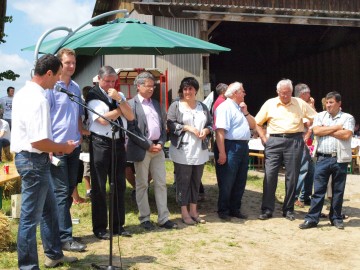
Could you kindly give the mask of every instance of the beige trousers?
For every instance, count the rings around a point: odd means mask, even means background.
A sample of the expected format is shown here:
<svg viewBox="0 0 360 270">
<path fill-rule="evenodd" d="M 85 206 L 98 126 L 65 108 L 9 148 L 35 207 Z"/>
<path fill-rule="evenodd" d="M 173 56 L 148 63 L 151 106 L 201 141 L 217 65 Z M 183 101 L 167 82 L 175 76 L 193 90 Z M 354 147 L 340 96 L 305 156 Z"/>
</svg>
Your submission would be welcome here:
<svg viewBox="0 0 360 270">
<path fill-rule="evenodd" d="M 150 215 L 151 213 L 148 198 L 148 176 L 150 171 L 154 184 L 154 191 L 156 204 L 158 212 L 158 224 L 161 225 L 165 223 L 169 218 L 169 211 L 167 205 L 167 190 L 166 181 L 165 158 L 163 150 L 158 153 L 151 153 L 147 150 L 144 160 L 140 162 L 134 162 L 135 171 L 136 175 L 136 199 L 139 211 L 140 216 L 139 217 L 140 222 L 150 221 Z"/>
</svg>

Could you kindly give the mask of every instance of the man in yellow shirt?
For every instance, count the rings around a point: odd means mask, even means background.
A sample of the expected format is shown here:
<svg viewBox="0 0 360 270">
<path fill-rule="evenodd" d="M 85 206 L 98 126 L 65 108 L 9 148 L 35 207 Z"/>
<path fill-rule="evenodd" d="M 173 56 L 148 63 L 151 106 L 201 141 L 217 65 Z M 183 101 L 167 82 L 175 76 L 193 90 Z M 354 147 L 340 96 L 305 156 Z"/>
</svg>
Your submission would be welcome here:
<svg viewBox="0 0 360 270">
<path fill-rule="evenodd" d="M 303 119 L 306 118 L 312 121 L 317 112 L 308 104 L 299 98 L 292 97 L 293 87 L 291 80 L 287 79 L 283 79 L 277 83 L 277 89 L 278 97 L 272 98 L 265 102 L 258 113 L 255 118 L 257 124 L 256 129 L 265 147 L 265 173 L 263 185 L 263 194 L 261 212 L 259 219 L 264 220 L 271 218 L 275 207 L 275 194 L 277 185 L 279 169 L 284 162 L 286 172 L 285 175 L 285 181 L 286 193 L 283 206 L 283 216 L 291 221 L 295 219 L 294 211 L 295 191 L 299 174 L 303 148 L 304 148 L 304 141 L 302 136 L 304 129 Z M 267 124 L 267 136 L 265 132 L 262 128 L 263 124 Z"/>
</svg>

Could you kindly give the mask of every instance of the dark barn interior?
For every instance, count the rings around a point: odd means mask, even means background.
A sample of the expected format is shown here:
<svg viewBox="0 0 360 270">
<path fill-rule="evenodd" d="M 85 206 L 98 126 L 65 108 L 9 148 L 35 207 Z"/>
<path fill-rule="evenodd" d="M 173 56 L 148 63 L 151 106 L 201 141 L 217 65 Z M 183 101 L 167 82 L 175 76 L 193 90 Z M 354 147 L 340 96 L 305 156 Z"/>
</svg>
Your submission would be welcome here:
<svg viewBox="0 0 360 270">
<path fill-rule="evenodd" d="M 355 119 L 360 120 L 360 107 L 358 103 L 360 99 L 360 63 L 359 59 L 360 47 L 360 28 L 304 25 L 224 22 L 224 21 L 210 34 L 209 41 L 227 47 L 232 51 L 210 56 L 210 74 L 212 85 L 216 86 L 218 82 L 230 83 L 236 81 L 243 82 L 247 95 L 245 100 L 254 116 L 266 99 L 276 96 L 276 83 L 283 78 L 290 78 L 294 84 L 301 82 L 308 84 L 316 101 L 316 107 L 319 112 L 322 108 L 321 100 L 329 91 L 339 91 L 343 98 L 343 110 L 354 115 Z"/>
</svg>

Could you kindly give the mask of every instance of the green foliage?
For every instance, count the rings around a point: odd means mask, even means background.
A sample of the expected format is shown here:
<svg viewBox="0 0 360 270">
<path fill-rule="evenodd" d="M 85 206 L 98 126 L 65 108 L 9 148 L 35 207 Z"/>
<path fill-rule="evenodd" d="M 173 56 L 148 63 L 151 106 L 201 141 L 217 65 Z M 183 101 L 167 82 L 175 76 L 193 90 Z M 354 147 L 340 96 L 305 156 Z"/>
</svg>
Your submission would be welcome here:
<svg viewBox="0 0 360 270">
<path fill-rule="evenodd" d="M 20 77 L 21 76 L 17 74 L 10 70 L 6 70 L 8 71 L 0 72 L 0 81 L 3 81 L 4 79 L 9 80 L 15 81 L 16 79 Z M 0 25 L 4 23 L 11 23 L 13 19 L 12 20 L 12 16 L 7 16 L 0 18 Z M 0 33 L 0 44 L 6 42 L 4 39 L 7 35 L 2 31 Z"/>
<path fill-rule="evenodd" d="M 0 25 L 3 24 L 7 23 L 7 22 L 11 23 L 12 21 L 12 16 L 6 16 L 4 17 L 0 17 Z M 8 36 L 2 31 L 1 33 L 0 31 L 0 43 L 5 43 L 6 41 L 5 42 L 4 37 Z"/>
<path fill-rule="evenodd" d="M 17 80 L 15 79 L 20 77 L 21 76 L 15 73 L 11 70 L 6 70 L 8 71 L 0 72 L 0 81 L 3 81 L 4 79 L 9 80 L 16 81 L 14 80 Z"/>
</svg>

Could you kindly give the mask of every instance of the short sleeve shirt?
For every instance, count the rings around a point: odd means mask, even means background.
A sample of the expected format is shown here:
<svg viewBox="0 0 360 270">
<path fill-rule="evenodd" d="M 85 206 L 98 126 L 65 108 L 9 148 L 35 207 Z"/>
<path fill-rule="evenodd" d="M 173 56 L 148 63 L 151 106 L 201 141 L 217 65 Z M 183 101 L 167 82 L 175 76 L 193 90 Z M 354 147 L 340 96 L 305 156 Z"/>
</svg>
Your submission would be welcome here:
<svg viewBox="0 0 360 270">
<path fill-rule="evenodd" d="M 232 140 L 249 140 L 251 136 L 249 124 L 241 110 L 239 105 L 232 100 L 233 99 L 228 98 L 218 106 L 215 112 L 216 116 L 216 129 L 225 129 L 225 139 Z"/>
<path fill-rule="evenodd" d="M 355 120 L 353 116 L 347 113 L 340 111 L 334 118 L 326 111 L 322 112 L 318 113 L 314 120 L 313 127 L 318 126 L 325 126 L 342 125 L 344 129 L 350 130 L 354 133 Z M 337 139 L 332 136 L 317 136 L 318 144 L 317 151 L 324 154 L 329 154 L 333 153 L 337 151 Z"/>
<path fill-rule="evenodd" d="M 12 122 L 11 143 L 10 147 L 12 152 L 28 151 L 38 153 L 42 153 L 42 151 L 32 147 L 31 143 L 47 139 L 52 140 L 51 123 L 49 109 L 49 104 L 45 96 L 45 91 L 41 86 L 34 82 L 28 81 L 24 87 L 22 88 L 14 95 L 13 104 Z"/>
<path fill-rule="evenodd" d="M 290 102 L 288 104 L 284 104 L 281 102 L 279 97 L 275 97 L 266 101 L 263 105 L 260 110 L 255 117 L 255 120 L 258 125 L 262 125 L 267 123 L 267 133 L 272 134 L 294 133 L 303 132 L 304 128 L 303 119 L 305 118 L 311 120 L 316 116 L 316 111 L 308 104 L 299 98 L 292 97 Z"/>
</svg>

